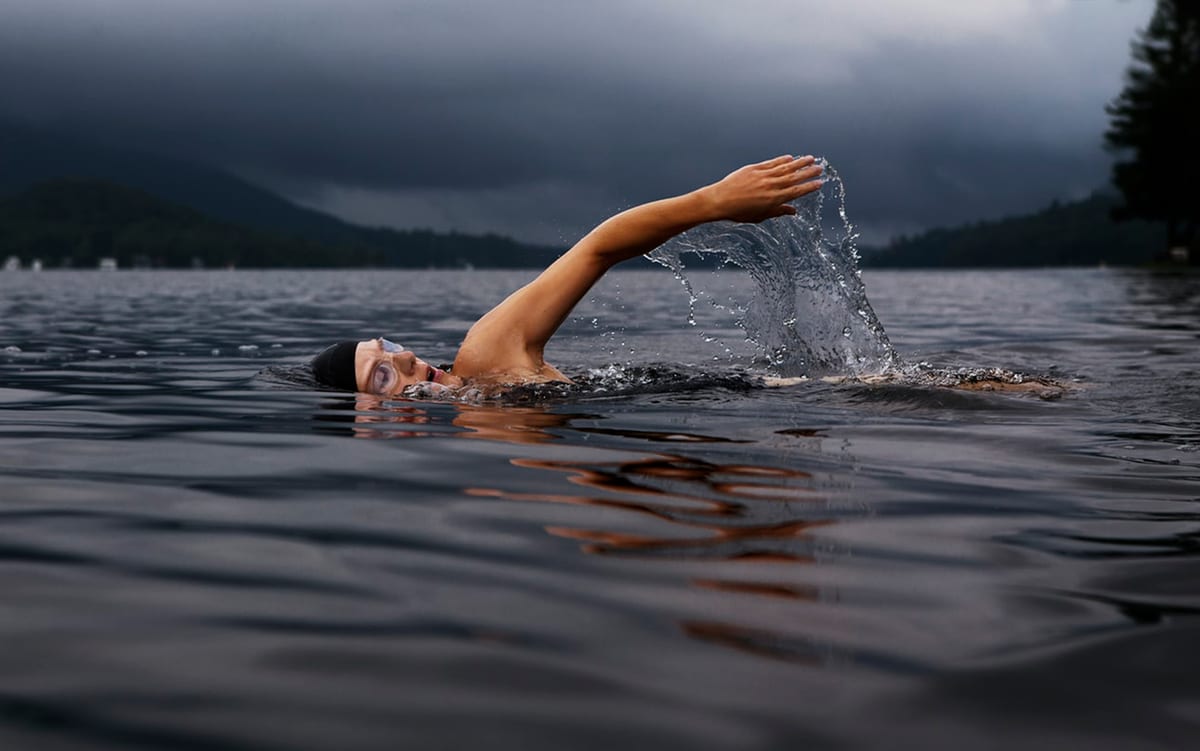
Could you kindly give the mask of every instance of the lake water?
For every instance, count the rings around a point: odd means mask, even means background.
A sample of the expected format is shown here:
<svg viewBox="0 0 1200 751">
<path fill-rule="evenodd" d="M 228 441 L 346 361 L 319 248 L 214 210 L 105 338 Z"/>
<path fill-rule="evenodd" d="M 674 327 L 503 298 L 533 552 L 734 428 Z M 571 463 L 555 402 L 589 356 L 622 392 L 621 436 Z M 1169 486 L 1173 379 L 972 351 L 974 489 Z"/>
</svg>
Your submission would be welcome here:
<svg viewBox="0 0 1200 751">
<path fill-rule="evenodd" d="M 611 274 L 551 344 L 547 359 L 575 375 L 609 364 L 626 387 L 513 405 L 371 400 L 308 388 L 286 374 L 334 339 L 388 335 L 435 362 L 448 360 L 472 320 L 530 275 L 522 272 L 25 272 L 0 274 L 1 351 L 0 402 L 0 749 L 783 749 L 806 748 L 1139 749 L 1190 747 L 1200 730 L 1200 550 L 1200 277 L 1111 270 L 865 273 L 870 300 L 902 359 L 943 368 L 998 367 L 1056 379 L 1071 388 L 1062 398 L 958 391 L 918 384 L 809 383 L 769 390 L 740 374 L 758 367 L 721 309 L 700 302 L 688 324 L 688 296 L 669 272 L 630 271 Z"/>
</svg>

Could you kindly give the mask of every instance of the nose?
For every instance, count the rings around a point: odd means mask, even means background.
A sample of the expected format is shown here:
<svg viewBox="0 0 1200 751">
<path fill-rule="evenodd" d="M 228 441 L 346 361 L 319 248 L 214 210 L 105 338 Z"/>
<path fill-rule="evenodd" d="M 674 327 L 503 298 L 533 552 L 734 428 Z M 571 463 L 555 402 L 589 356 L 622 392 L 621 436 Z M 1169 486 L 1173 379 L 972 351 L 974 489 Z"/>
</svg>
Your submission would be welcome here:
<svg viewBox="0 0 1200 751">
<path fill-rule="evenodd" d="M 393 359 L 400 371 L 407 375 L 412 373 L 415 364 L 416 356 L 410 351 L 404 351 L 393 355 Z"/>
</svg>

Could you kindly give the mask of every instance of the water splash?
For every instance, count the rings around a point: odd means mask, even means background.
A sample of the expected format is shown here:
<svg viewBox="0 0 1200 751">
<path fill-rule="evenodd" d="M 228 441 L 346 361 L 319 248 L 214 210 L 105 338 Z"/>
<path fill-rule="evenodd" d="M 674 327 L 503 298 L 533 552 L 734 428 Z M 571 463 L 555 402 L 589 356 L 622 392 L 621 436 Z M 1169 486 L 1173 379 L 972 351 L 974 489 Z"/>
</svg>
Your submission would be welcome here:
<svg viewBox="0 0 1200 751">
<path fill-rule="evenodd" d="M 889 372 L 901 362 L 869 302 L 857 263 L 856 233 L 846 214 L 844 185 L 836 170 L 821 158 L 825 183 L 822 189 L 794 203 L 798 213 L 757 224 L 724 222 L 702 225 L 675 238 L 649 254 L 649 259 L 671 269 L 687 290 L 690 298 L 689 325 L 695 325 L 694 309 L 702 294 L 685 271 L 684 255 L 715 256 L 719 267 L 734 265 L 743 268 L 754 281 L 757 290 L 746 302 L 713 303 L 714 307 L 730 312 L 763 361 L 774 371 L 785 376 L 838 374 L 867 375 Z M 836 218 L 824 216 L 828 196 L 836 201 Z"/>
<path fill-rule="evenodd" d="M 633 365 L 615 363 L 572 374 L 573 383 L 547 382 L 512 385 L 501 384 L 471 385 L 455 388 L 432 382 L 423 382 L 407 386 L 401 394 L 390 398 L 376 397 L 382 405 L 412 401 L 435 402 L 451 402 L 472 405 L 488 404 L 517 405 L 630 397 L 657 394 L 680 394 L 709 392 L 713 390 L 746 391 L 764 387 L 763 377 L 742 368 L 726 368 L 714 372 L 668 363 L 648 363 Z M 302 388 L 326 392 L 337 397 L 353 400 L 357 395 L 317 383 L 307 363 L 269 365 L 257 374 L 258 382 L 269 387 Z"/>
</svg>

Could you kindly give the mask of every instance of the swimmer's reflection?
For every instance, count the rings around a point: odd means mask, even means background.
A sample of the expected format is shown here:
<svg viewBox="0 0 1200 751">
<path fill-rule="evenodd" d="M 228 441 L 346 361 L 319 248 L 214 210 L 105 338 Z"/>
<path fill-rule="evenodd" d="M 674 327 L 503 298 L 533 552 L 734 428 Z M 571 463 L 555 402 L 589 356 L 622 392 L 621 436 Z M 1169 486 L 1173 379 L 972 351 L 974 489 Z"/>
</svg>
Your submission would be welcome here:
<svg viewBox="0 0 1200 751">
<path fill-rule="evenodd" d="M 828 499 L 812 473 L 797 469 L 738 463 L 718 463 L 678 453 L 654 452 L 623 460 L 600 462 L 515 456 L 508 461 L 516 467 L 563 474 L 579 491 L 564 493 L 526 493 L 478 484 L 462 488 L 466 494 L 477 497 L 589 507 L 620 512 L 612 528 L 548 525 L 543 528 L 550 535 L 579 542 L 581 551 L 590 554 L 632 558 L 801 565 L 816 563 L 811 531 L 836 522 L 827 511 Z M 529 445 L 560 441 L 567 432 L 590 433 L 654 443 L 688 444 L 729 442 L 723 438 L 702 435 L 573 426 L 574 421 L 595 421 L 598 416 L 558 412 L 542 407 L 494 407 L 454 404 L 450 430 L 432 418 L 428 407 L 360 395 L 355 404 L 354 435 L 365 438 L 403 438 L 435 435 Z M 687 636 L 756 655 L 792 661 L 820 663 L 831 649 L 774 630 L 715 619 L 681 621 L 680 628 Z M 785 569 L 773 580 L 744 576 L 694 578 L 690 585 L 706 591 L 780 600 L 820 602 L 839 599 L 836 591 L 789 581 Z"/>
<path fill-rule="evenodd" d="M 595 463 L 517 458 L 509 461 L 516 466 L 568 473 L 571 484 L 619 495 L 615 498 L 601 495 L 516 493 L 496 488 L 470 487 L 464 489 L 469 495 L 616 509 L 646 516 L 672 525 L 663 533 L 651 535 L 613 530 L 547 527 L 548 534 L 581 541 L 583 551 L 591 554 L 664 555 L 676 558 L 809 562 L 812 556 L 788 550 L 785 542 L 802 538 L 808 530 L 831 523 L 828 519 L 795 518 L 773 519 L 767 523 L 751 522 L 746 500 L 780 503 L 788 501 L 815 502 L 822 498 L 808 487 L 791 485 L 784 480 L 810 480 L 809 472 L 744 465 L 719 465 L 679 455 L 659 454 L 635 460 L 607 463 Z"/>
<path fill-rule="evenodd" d="M 355 400 L 352 432 L 357 438 L 408 438 L 436 436 L 488 440 L 521 444 L 542 444 L 560 439 L 551 429 L 570 427 L 572 420 L 597 419 L 594 415 L 553 412 L 541 407 L 506 407 L 502 408 L 462 404 L 446 405 L 456 411 L 447 431 L 444 421 L 433 420 L 428 408 L 414 402 L 399 402 L 365 394 L 357 394 Z"/>
<path fill-rule="evenodd" d="M 569 493 L 518 493 L 495 487 L 474 486 L 463 489 L 470 495 L 526 502 L 545 502 L 627 512 L 620 525 L 632 524 L 637 531 L 610 528 L 546 526 L 547 534 L 578 541 L 584 553 L 652 560 L 720 562 L 722 572 L 727 564 L 754 563 L 802 565 L 815 563 L 813 530 L 836 522 L 826 512 L 828 498 L 816 487 L 813 474 L 799 470 L 746 464 L 719 464 L 684 455 L 659 453 L 623 461 L 601 462 L 515 458 L 510 463 L 530 469 L 567 473 L 568 481 L 585 491 Z M 680 629 L 690 637 L 757 656 L 809 664 L 825 664 L 835 650 L 793 634 L 718 618 L 688 619 L 681 620 Z M 823 602 L 840 599 L 837 590 L 793 582 L 795 572 L 777 570 L 770 580 L 750 576 L 710 576 L 691 579 L 691 585 L 707 591 L 788 601 Z M 759 566 L 752 567 L 759 577 L 763 575 Z M 646 527 L 660 531 L 647 534 Z"/>
</svg>

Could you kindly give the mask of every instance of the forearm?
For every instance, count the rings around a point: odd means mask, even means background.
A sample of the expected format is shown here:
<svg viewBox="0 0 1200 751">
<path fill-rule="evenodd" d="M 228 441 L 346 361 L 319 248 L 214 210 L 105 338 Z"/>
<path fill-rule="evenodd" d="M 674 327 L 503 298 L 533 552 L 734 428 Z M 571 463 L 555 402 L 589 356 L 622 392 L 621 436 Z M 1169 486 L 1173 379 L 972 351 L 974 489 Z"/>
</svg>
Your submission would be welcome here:
<svg viewBox="0 0 1200 751">
<path fill-rule="evenodd" d="M 604 221 L 578 242 L 571 252 L 594 255 L 605 268 L 649 252 L 673 237 L 700 224 L 722 218 L 708 192 L 707 187 L 683 195 L 643 204 L 620 213 Z"/>
<path fill-rule="evenodd" d="M 712 209 L 702 189 L 688 194 L 640 205 L 609 218 L 591 231 L 529 284 L 518 290 L 480 320 L 468 334 L 468 340 L 475 341 L 485 336 L 494 341 L 502 332 L 517 333 L 514 344 L 536 358 L 540 358 L 543 347 L 576 305 L 608 270 L 616 264 L 649 252 L 674 236 L 710 219 Z"/>
<path fill-rule="evenodd" d="M 607 268 L 625 260 L 647 253 L 673 237 L 700 224 L 721 220 L 744 222 L 759 222 L 769 218 L 792 214 L 797 210 L 788 203 L 820 188 L 822 167 L 810 156 L 795 159 L 788 155 L 740 168 L 719 181 L 686 194 L 641 205 L 621 213 L 603 222 L 577 244 L 571 252 L 593 255 Z"/>
</svg>

